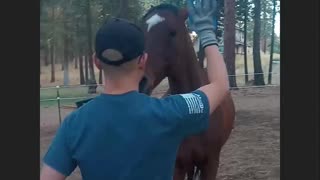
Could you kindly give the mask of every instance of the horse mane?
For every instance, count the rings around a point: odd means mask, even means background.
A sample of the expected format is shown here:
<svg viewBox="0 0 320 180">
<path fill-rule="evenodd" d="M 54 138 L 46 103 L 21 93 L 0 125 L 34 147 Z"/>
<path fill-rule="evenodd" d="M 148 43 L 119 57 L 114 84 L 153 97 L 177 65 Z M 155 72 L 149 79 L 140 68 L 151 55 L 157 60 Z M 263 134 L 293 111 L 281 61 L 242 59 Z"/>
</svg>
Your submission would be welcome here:
<svg viewBox="0 0 320 180">
<path fill-rule="evenodd" d="M 161 4 L 150 8 L 145 15 L 144 14 L 142 18 L 144 19 L 148 16 L 153 12 L 157 10 L 166 10 L 171 12 L 175 15 L 177 16 L 179 11 L 179 8 L 176 6 L 171 4 L 163 3 Z"/>
</svg>

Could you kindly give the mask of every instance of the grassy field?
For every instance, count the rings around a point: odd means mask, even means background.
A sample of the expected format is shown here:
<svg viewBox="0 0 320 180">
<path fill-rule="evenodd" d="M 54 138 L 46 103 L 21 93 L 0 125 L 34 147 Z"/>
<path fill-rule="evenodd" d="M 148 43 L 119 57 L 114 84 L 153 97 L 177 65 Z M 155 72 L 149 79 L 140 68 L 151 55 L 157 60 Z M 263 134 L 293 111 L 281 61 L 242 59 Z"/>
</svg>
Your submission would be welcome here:
<svg viewBox="0 0 320 180">
<path fill-rule="evenodd" d="M 57 89 L 55 86 L 63 84 L 63 71 L 61 71 L 61 64 L 57 64 L 55 68 L 56 69 L 55 76 L 56 80 L 54 83 L 50 83 L 51 73 L 50 66 L 42 66 L 41 71 L 40 82 L 42 87 L 40 90 L 40 104 L 42 107 L 57 106 L 57 99 L 56 101 L 57 93 Z M 88 92 L 88 87 L 78 87 L 80 81 L 79 76 L 79 70 L 74 68 L 70 68 L 69 76 L 70 78 L 70 85 L 75 85 L 70 87 L 60 87 L 59 89 L 60 101 L 61 105 L 74 105 L 75 102 L 92 96 L 88 95 L 87 90 Z M 243 55 L 236 55 L 236 74 L 240 75 L 236 77 L 238 86 L 242 86 L 245 85 L 244 80 L 244 76 L 241 74 L 244 74 L 244 60 Z M 265 54 L 261 53 L 261 61 L 264 73 L 265 78 L 266 82 L 267 80 L 269 64 L 269 54 Z M 248 73 L 253 74 L 253 58 L 251 54 L 248 57 Z M 280 54 L 275 54 L 273 59 L 280 59 Z M 98 77 L 99 71 L 95 68 L 96 79 Z M 102 87 L 98 87 L 97 91 L 99 94 L 102 90 Z M 249 76 L 249 80 L 253 79 L 253 75 L 250 75 Z M 70 63 L 70 67 L 73 67 L 74 65 Z M 277 79 L 280 76 L 276 74 L 274 76 L 278 76 Z M 274 73 L 279 73 L 278 71 Z"/>
<path fill-rule="evenodd" d="M 237 55 L 236 58 L 236 74 L 244 74 L 244 56 L 242 55 Z M 269 69 L 269 64 L 270 54 L 267 54 L 261 53 L 261 62 L 263 70 L 263 72 L 267 73 Z M 249 73 L 253 73 L 254 72 L 253 63 L 253 58 L 252 54 L 248 54 L 247 60 L 248 70 Z M 273 56 L 273 60 L 274 59 L 280 60 L 280 54 L 274 54 Z"/>
<path fill-rule="evenodd" d="M 244 56 L 242 55 L 237 55 L 236 58 L 236 63 L 237 85 L 239 86 L 241 86 L 245 85 L 245 76 L 242 74 L 245 74 L 244 67 Z M 269 64 L 270 54 L 267 54 L 261 53 L 261 59 L 262 69 L 264 73 L 265 81 L 267 84 L 268 78 Z M 275 65 L 280 65 L 278 64 L 274 64 L 280 62 L 280 54 L 274 54 L 273 57 L 274 61 L 275 59 L 273 66 L 273 73 L 277 73 L 272 76 L 276 79 L 277 79 L 274 83 L 278 84 L 280 81 L 280 70 L 279 68 L 275 68 Z M 249 80 L 253 80 L 254 78 L 254 76 L 252 74 L 254 73 L 253 58 L 252 54 L 248 54 L 247 60 L 248 74 L 250 74 L 248 77 L 249 77 Z"/>
</svg>

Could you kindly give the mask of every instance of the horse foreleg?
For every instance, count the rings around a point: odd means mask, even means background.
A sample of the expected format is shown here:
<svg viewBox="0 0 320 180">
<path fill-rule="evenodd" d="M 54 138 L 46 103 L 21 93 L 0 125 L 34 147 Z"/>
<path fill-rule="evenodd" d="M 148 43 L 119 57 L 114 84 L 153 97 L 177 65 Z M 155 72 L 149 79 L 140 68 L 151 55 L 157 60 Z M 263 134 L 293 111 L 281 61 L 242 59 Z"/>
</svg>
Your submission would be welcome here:
<svg viewBox="0 0 320 180">
<path fill-rule="evenodd" d="M 217 173 L 219 166 L 219 161 L 215 160 L 216 161 L 213 161 L 206 165 L 202 171 L 200 172 L 202 172 L 200 176 L 200 180 L 216 180 Z"/>
<path fill-rule="evenodd" d="M 186 173 L 185 169 L 180 168 L 176 167 L 175 168 L 173 180 L 185 180 L 185 177 Z"/>
<path fill-rule="evenodd" d="M 193 179 L 195 176 L 195 169 L 193 168 L 191 169 L 187 172 L 187 180 L 193 180 Z"/>
<path fill-rule="evenodd" d="M 221 148 L 217 149 L 215 149 L 217 150 L 211 153 L 207 163 L 204 165 L 202 169 L 201 168 L 200 180 L 216 180 L 216 178 L 219 166 L 220 154 Z"/>
</svg>

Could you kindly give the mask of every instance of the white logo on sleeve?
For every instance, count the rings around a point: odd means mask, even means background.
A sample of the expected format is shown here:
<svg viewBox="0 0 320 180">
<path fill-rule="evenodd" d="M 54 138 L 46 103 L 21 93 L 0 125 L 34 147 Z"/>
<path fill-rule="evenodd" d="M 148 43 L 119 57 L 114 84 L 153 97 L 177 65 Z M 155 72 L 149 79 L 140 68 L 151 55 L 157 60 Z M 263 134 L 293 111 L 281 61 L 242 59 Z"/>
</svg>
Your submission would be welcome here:
<svg viewBox="0 0 320 180">
<path fill-rule="evenodd" d="M 204 109 L 204 106 L 200 95 L 192 93 L 187 93 L 189 94 L 180 94 L 184 99 L 186 102 L 188 106 L 189 112 L 189 114 L 198 114 L 203 113 Z"/>
</svg>

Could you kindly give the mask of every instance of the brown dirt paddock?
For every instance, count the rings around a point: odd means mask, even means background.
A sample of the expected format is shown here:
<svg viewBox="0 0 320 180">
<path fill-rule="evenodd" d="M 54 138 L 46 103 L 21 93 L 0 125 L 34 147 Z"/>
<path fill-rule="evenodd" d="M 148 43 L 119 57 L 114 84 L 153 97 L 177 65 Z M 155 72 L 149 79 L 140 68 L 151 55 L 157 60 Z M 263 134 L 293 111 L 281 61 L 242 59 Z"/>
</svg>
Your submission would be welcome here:
<svg viewBox="0 0 320 180">
<path fill-rule="evenodd" d="M 258 88 L 242 89 L 232 92 L 236 106 L 236 115 L 235 128 L 231 135 L 229 140 L 222 151 L 218 176 L 218 180 L 280 180 L 280 91 L 279 87 L 267 87 L 265 88 Z M 44 108 L 40 107 L 40 122 L 41 126 L 40 131 L 40 158 L 42 158 L 48 147 L 59 125 L 58 116 L 58 109 L 54 107 Z M 76 171 L 67 179 L 72 180 L 81 180 L 81 174 L 77 168 Z M 167 85 L 163 85 L 156 89 L 159 93 L 166 90 Z M 64 117 L 72 110 L 62 109 L 62 117 Z"/>
</svg>

